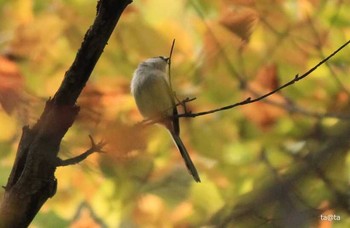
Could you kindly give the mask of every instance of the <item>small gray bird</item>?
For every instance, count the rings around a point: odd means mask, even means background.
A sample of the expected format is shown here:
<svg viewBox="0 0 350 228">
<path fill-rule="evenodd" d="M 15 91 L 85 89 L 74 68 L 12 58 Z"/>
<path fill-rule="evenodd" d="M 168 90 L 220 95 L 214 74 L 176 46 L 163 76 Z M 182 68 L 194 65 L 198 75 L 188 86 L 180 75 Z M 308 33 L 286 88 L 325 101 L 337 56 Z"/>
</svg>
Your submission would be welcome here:
<svg viewBox="0 0 350 228">
<path fill-rule="evenodd" d="M 159 120 L 159 124 L 161 124 L 167 128 L 183 158 L 188 169 L 196 182 L 200 182 L 200 178 L 196 169 L 179 135 L 180 131 L 179 124 L 179 119 L 173 116 L 178 114 L 173 94 L 171 90 L 167 74 L 167 65 L 169 58 L 160 56 L 158 57 L 151 58 L 139 64 L 133 75 L 131 83 L 131 92 L 133 95 L 140 112 L 144 118 L 151 118 L 155 120 Z"/>
</svg>

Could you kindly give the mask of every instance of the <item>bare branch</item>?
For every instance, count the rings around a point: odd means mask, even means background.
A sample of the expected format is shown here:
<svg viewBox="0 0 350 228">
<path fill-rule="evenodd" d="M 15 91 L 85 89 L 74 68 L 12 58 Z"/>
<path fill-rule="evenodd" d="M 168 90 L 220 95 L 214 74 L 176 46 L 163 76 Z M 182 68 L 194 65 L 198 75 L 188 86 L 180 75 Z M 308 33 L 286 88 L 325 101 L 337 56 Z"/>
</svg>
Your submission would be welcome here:
<svg viewBox="0 0 350 228">
<path fill-rule="evenodd" d="M 85 152 L 75 157 L 69 159 L 63 160 L 62 160 L 58 158 L 57 165 L 57 167 L 63 166 L 67 166 L 72 165 L 79 163 L 87 158 L 87 157 L 95 152 L 101 153 L 105 153 L 106 152 L 101 149 L 107 144 L 105 141 L 100 141 L 100 142 L 96 144 L 93 139 L 91 135 L 89 135 L 89 136 L 91 143 L 91 147 Z"/>
<path fill-rule="evenodd" d="M 175 39 L 173 39 L 173 40 L 168 59 L 168 76 L 170 91 L 172 91 L 172 94 L 173 92 L 176 99 L 175 92 L 173 90 L 172 84 L 171 73 L 171 67 L 172 55 L 175 45 Z"/>
<path fill-rule="evenodd" d="M 180 105 L 184 107 L 185 112 L 172 117 L 175 118 L 193 118 L 199 116 L 211 114 L 217 112 L 226 110 L 234 108 L 238 106 L 241 106 L 253 103 L 263 100 L 268 103 L 281 107 L 293 112 L 296 112 L 315 117 L 317 118 L 330 117 L 342 119 L 349 119 L 349 117 L 345 115 L 334 114 L 330 113 L 326 113 L 322 114 L 305 110 L 301 110 L 301 109 L 297 107 L 274 102 L 272 101 L 265 100 L 264 99 L 291 85 L 308 76 L 320 66 L 326 62 L 336 54 L 350 43 L 350 40 L 349 40 L 328 56 L 313 67 L 303 74 L 299 76 L 299 74 L 295 75 L 293 79 L 277 88 L 267 93 L 257 97 L 253 99 L 250 97 L 248 97 L 244 100 L 236 103 L 211 110 L 194 113 L 188 111 L 186 107 L 186 103 L 194 100 L 197 98 L 187 98 L 181 101 L 176 98 L 178 103 L 177 102 L 176 107 Z M 167 116 L 164 116 L 156 118 L 149 118 L 144 120 L 139 124 L 144 125 L 149 125 L 161 122 L 165 118 L 170 118 Z M 169 107 L 170 110 L 173 107 Z"/>
<path fill-rule="evenodd" d="M 287 111 L 291 113 L 296 113 L 307 116 L 320 119 L 321 118 L 335 118 L 345 120 L 349 120 L 350 116 L 346 114 L 338 113 L 322 113 L 314 111 L 298 106 L 290 101 L 286 102 L 279 102 L 269 99 L 263 99 L 262 102 L 278 107 Z M 260 96 L 260 94 L 250 89 L 249 92 L 250 92 L 257 96 Z"/>
<path fill-rule="evenodd" d="M 163 116 L 162 116 L 154 118 L 149 118 L 145 119 L 139 123 L 137 124 L 142 125 L 146 125 L 144 126 L 150 125 L 161 122 L 165 119 L 170 117 L 166 115 Z M 186 107 L 186 103 L 196 100 L 196 98 L 188 98 L 188 97 L 181 101 L 178 101 L 177 105 L 176 103 L 175 105 L 176 107 L 182 105 L 180 106 Z M 166 113 L 170 110 L 174 108 L 173 107 L 169 107 L 168 109 L 163 112 Z M 173 118 L 177 118 L 177 116 L 172 116 Z M 186 111 L 186 108 L 185 109 Z"/>
<path fill-rule="evenodd" d="M 179 117 L 184 117 L 188 118 L 189 117 L 193 118 L 199 116 L 211 114 L 217 112 L 226 110 L 231 109 L 235 107 L 249 104 L 260 101 L 264 99 L 293 84 L 303 79 L 309 75 L 314 71 L 320 66 L 326 62 L 336 54 L 350 43 L 350 39 L 348 41 L 320 62 L 303 74 L 299 76 L 299 74 L 295 75 L 293 79 L 277 88 L 265 94 L 253 99 L 249 97 L 242 101 L 237 103 L 221 107 L 216 109 L 205 111 L 194 113 L 186 113 L 177 115 L 176 117 L 181 118 Z"/>
</svg>

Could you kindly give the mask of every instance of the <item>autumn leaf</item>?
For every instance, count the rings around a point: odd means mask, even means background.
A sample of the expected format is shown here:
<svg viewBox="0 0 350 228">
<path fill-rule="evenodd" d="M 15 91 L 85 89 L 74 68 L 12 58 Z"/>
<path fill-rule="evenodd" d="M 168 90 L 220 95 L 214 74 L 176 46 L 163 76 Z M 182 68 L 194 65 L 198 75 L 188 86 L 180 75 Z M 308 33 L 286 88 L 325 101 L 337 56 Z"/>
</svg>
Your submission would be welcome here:
<svg viewBox="0 0 350 228">
<path fill-rule="evenodd" d="M 24 85 L 23 78 L 18 67 L 16 63 L 3 56 L 0 56 L 0 103 L 7 114 L 11 115 L 15 109 L 19 107 L 23 103 L 22 97 L 22 93 Z"/>
<path fill-rule="evenodd" d="M 258 102 L 253 104 L 247 105 L 243 107 L 243 111 L 247 118 L 258 126 L 263 129 L 267 129 L 273 125 L 277 119 L 285 114 L 285 111 L 279 107 L 274 106 L 270 104 L 262 102 Z M 243 95 L 246 97 L 256 97 L 263 94 L 267 93 L 277 88 L 279 85 L 277 73 L 277 68 L 275 64 L 264 65 L 258 72 L 254 80 L 249 83 L 249 90 Z M 285 99 L 279 94 L 274 94 L 268 98 L 270 101 L 280 103 L 285 103 Z"/>
<path fill-rule="evenodd" d="M 257 12 L 252 9 L 245 7 L 233 9 L 234 8 L 227 7 L 229 8 L 225 8 L 219 20 L 220 23 L 224 26 L 230 31 L 235 34 L 243 40 L 248 41 L 252 32 L 254 26 L 257 22 L 258 18 L 258 16 Z"/>
</svg>

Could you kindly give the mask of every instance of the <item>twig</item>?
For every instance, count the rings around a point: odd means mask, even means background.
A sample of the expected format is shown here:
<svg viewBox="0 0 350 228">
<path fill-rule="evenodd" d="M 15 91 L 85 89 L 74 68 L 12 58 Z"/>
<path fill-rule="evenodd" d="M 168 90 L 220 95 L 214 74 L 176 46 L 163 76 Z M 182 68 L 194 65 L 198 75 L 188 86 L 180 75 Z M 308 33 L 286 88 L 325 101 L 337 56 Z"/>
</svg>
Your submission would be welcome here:
<svg viewBox="0 0 350 228">
<path fill-rule="evenodd" d="M 136 125 L 150 125 L 161 122 L 165 119 L 170 117 L 171 116 L 163 115 L 165 116 L 160 116 L 153 118 L 149 118 L 145 119 Z M 177 101 L 179 102 L 175 104 L 175 107 L 180 106 L 178 105 L 185 106 L 186 103 L 196 100 L 196 98 L 188 98 L 188 97 L 181 101 Z M 169 107 L 168 109 L 163 112 L 166 113 L 170 110 L 174 108 L 173 107 Z M 189 112 L 184 112 L 187 113 L 191 113 Z M 174 117 L 176 117 L 175 115 Z"/>
<path fill-rule="evenodd" d="M 171 60 L 173 51 L 175 44 L 175 39 L 173 39 L 172 45 L 170 51 L 168 62 L 168 73 L 169 85 L 172 92 L 173 90 L 172 86 L 171 73 Z"/>
<path fill-rule="evenodd" d="M 312 111 L 302 107 L 300 107 L 293 103 L 289 102 L 278 102 L 270 99 L 266 99 L 261 102 L 263 102 L 267 104 L 272 105 L 281 109 L 285 110 L 290 113 L 295 113 L 315 118 L 319 119 L 324 118 L 333 118 L 345 120 L 349 120 L 350 116 L 346 114 L 327 112 L 328 113 L 323 113 Z M 249 92 L 250 92 L 256 96 L 260 96 L 260 94 L 250 89 L 249 88 Z"/>
<path fill-rule="evenodd" d="M 320 66 L 326 62 L 336 54 L 350 43 L 350 39 L 348 41 L 328 56 L 305 73 L 300 76 L 297 74 L 293 79 L 279 87 L 259 97 L 253 99 L 249 97 L 244 100 L 237 103 L 221 107 L 216 109 L 194 113 L 186 113 L 177 115 L 176 117 L 180 118 L 181 117 L 189 117 L 193 118 L 199 116 L 210 114 L 217 112 L 226 110 L 231 109 L 238 106 L 249 104 L 262 100 L 291 85 L 308 76 Z"/>
<path fill-rule="evenodd" d="M 173 117 L 183 118 L 181 117 L 192 118 L 199 116 L 211 114 L 217 112 L 222 111 L 249 104 L 260 101 L 270 96 L 302 79 L 308 76 L 320 66 L 326 62 L 336 54 L 350 43 L 350 40 L 349 40 L 332 53 L 301 76 L 297 74 L 293 79 L 279 87 L 265 94 L 253 99 L 249 97 L 242 101 L 215 109 L 196 113 L 188 112 L 185 109 L 185 113 L 179 114 Z M 321 114 L 298 109 L 289 107 L 288 110 L 305 114 L 313 116 L 318 118 L 325 117 L 331 117 L 345 119 L 349 119 L 345 116 L 334 114 Z M 169 117 L 160 117 L 158 118 L 151 118 L 143 120 L 140 124 L 143 125 L 149 125 L 160 122 L 165 118 Z M 188 102 L 195 100 L 197 98 L 187 98 L 181 101 L 177 100 L 178 102 L 176 106 L 182 105 L 183 106 Z M 280 107 L 286 107 L 282 104 L 274 104 Z"/>
<path fill-rule="evenodd" d="M 227 64 L 229 70 L 232 74 L 234 76 L 238 79 L 240 85 L 239 88 L 244 89 L 251 90 L 242 76 L 233 67 L 225 51 L 222 47 L 220 42 L 217 39 L 215 35 L 211 30 L 209 25 L 205 21 L 204 15 L 202 11 L 198 5 L 193 1 L 190 2 L 198 14 L 203 20 L 204 25 L 207 27 L 208 31 L 212 36 L 214 40 L 220 49 L 221 56 Z M 272 105 L 277 106 L 281 108 L 286 109 L 289 111 L 300 113 L 300 114 L 312 116 L 318 118 L 328 117 L 332 117 L 340 119 L 349 119 L 348 115 L 341 115 L 333 113 L 318 113 L 301 109 L 297 107 L 291 107 L 290 105 L 286 105 L 279 103 L 271 102 L 267 100 L 263 101 Z M 281 42 L 286 36 L 291 29 L 289 26 L 285 31 L 281 32 L 274 29 L 264 18 L 260 18 L 261 21 L 274 33 L 279 36 L 279 42 Z M 236 106 L 243 105 L 258 101 L 254 99 L 249 102 L 244 101 L 236 104 L 232 105 L 233 107 L 227 107 L 227 109 L 232 108 Z M 194 117 L 197 115 L 194 113 L 190 115 L 186 115 L 186 113 L 178 117 Z M 211 112 L 207 113 L 198 113 L 201 115 L 210 114 Z M 220 107 L 219 110 L 214 110 L 214 112 L 221 111 Z M 276 49 L 275 47 L 270 51 L 275 51 Z M 341 85 L 343 89 L 347 89 Z M 341 47 L 337 52 L 344 47 Z M 349 43 L 347 42 L 344 46 L 345 46 Z M 255 91 L 254 94 L 258 94 Z M 223 109 L 225 110 L 226 105 Z M 329 56 L 329 58 L 333 56 Z M 328 59 L 324 60 L 327 61 Z"/>
<path fill-rule="evenodd" d="M 84 160 L 90 155 L 95 152 L 101 153 L 105 153 L 106 152 L 101 149 L 106 145 L 106 142 L 104 141 L 100 141 L 100 142 L 96 144 L 93 139 L 91 135 L 89 135 L 91 146 L 87 151 L 75 157 L 69 159 L 63 160 L 62 160 L 58 158 L 57 165 L 57 167 L 64 166 L 73 165 L 78 163 Z"/>
</svg>

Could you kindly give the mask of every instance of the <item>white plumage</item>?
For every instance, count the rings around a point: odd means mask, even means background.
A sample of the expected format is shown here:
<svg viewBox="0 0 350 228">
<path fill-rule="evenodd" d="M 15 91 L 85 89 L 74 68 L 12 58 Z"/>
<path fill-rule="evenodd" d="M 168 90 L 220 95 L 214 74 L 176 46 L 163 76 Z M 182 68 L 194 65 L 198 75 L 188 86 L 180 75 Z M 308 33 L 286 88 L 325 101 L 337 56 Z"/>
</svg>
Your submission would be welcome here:
<svg viewBox="0 0 350 228">
<path fill-rule="evenodd" d="M 180 131 L 178 118 L 172 117 L 177 114 L 174 97 L 170 87 L 167 75 L 167 64 L 168 58 L 162 57 L 153 57 L 139 64 L 138 68 L 135 71 L 131 83 L 131 92 L 135 99 L 138 108 L 143 117 L 155 119 L 161 124 L 165 126 L 169 131 L 182 156 L 189 171 L 195 180 L 200 183 L 200 179 L 196 169 L 186 149 L 179 136 Z"/>
</svg>

